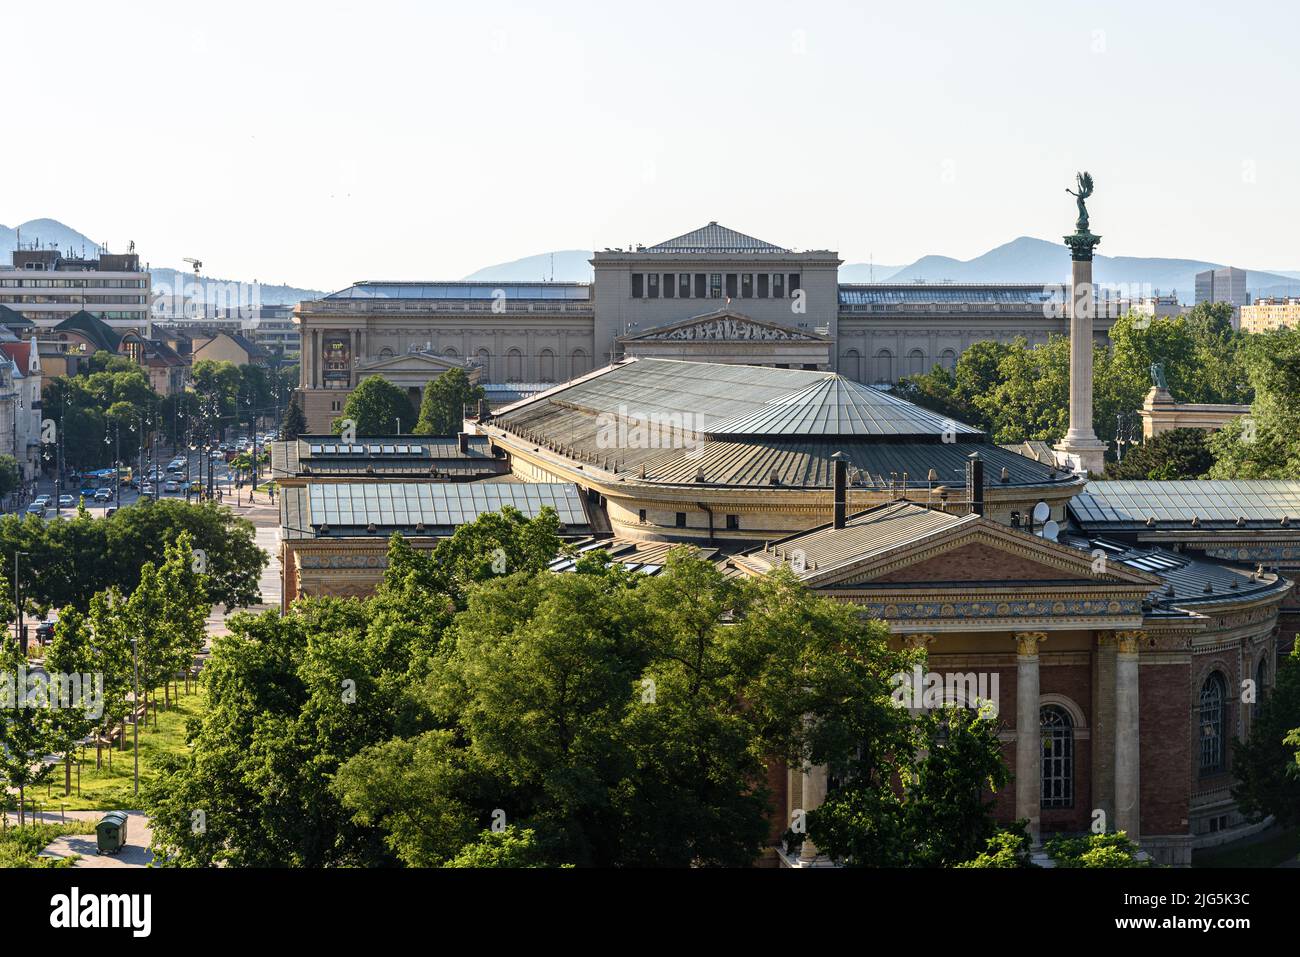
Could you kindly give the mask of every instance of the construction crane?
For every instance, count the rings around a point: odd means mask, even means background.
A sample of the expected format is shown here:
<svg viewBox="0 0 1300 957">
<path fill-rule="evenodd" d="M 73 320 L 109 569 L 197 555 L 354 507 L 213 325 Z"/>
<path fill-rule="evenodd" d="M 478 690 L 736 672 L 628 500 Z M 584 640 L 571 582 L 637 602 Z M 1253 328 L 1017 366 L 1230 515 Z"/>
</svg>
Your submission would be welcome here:
<svg viewBox="0 0 1300 957">
<path fill-rule="evenodd" d="M 193 258 L 185 257 L 184 261 L 192 265 L 196 278 L 199 276 L 203 264 L 200 260 Z"/>
</svg>

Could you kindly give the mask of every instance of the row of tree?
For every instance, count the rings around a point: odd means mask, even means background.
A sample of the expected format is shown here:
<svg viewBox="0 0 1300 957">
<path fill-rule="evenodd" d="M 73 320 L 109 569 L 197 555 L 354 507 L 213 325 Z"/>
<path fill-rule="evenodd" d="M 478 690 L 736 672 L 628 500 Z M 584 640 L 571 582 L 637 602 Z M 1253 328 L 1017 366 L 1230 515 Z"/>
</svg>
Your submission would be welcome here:
<svg viewBox="0 0 1300 957">
<path fill-rule="evenodd" d="M 333 434 L 341 434 L 350 422 L 357 436 L 386 435 L 404 431 L 419 435 L 452 435 L 461 430 L 466 410 L 475 407 L 485 395 L 483 387 L 471 383 L 464 369 L 452 368 L 427 384 L 418 411 L 413 405 L 404 391 L 380 376 L 367 377 L 349 395 L 341 415 L 332 421 Z M 298 427 L 301 411 L 286 413 L 284 432 L 289 437 L 294 437 L 306 428 L 305 421 Z"/>
<path fill-rule="evenodd" d="M 24 820 L 26 791 L 50 779 L 57 766 L 47 760 L 50 755 L 62 755 L 69 785 L 73 753 L 88 736 L 101 742 L 111 729 L 120 728 L 132 705 L 137 667 L 141 702 L 147 709 L 150 696 L 191 665 L 203 644 L 210 603 L 202 561 L 197 561 L 190 535 L 182 531 L 165 549 L 161 562 L 146 561 L 138 570 L 138 583 L 126 594 L 111 586 L 90 596 L 85 612 L 71 606 L 63 609 L 40 671 L 32 667 L 11 634 L 0 640 L 0 699 L 0 747 L 0 770 L 5 786 L 18 791 L 20 824 Z"/>
<path fill-rule="evenodd" d="M 1179 402 L 1253 404 L 1250 415 L 1209 436 L 1187 432 L 1157 439 L 1153 448 L 1135 447 L 1106 474 L 1116 478 L 1300 477 L 1300 416 L 1294 398 L 1300 385 L 1300 330 L 1281 330 L 1266 334 L 1248 334 L 1232 329 L 1231 308 L 1225 304 L 1200 304 L 1189 315 L 1159 320 L 1133 314 L 1118 318 L 1110 332 L 1110 344 L 1095 349 L 1093 425 L 1097 435 L 1110 443 L 1133 441 L 1139 432 L 1139 411 L 1152 383 L 1152 364 L 1161 363 L 1170 392 Z M 963 352 L 952 371 L 939 367 L 899 383 L 901 397 L 986 430 L 996 442 L 1059 441 L 1068 427 L 1069 385 L 1069 341 L 1065 336 L 1052 336 L 1046 344 L 1031 346 L 1022 337 L 1011 342 L 979 341 Z"/>
</svg>

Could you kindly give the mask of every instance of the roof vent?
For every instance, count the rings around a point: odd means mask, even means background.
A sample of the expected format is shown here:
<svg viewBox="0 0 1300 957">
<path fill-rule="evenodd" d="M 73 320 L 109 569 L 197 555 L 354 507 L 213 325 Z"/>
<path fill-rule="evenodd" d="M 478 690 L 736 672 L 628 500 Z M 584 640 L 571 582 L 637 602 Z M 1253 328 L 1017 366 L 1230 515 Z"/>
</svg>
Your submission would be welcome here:
<svg viewBox="0 0 1300 957">
<path fill-rule="evenodd" d="M 1239 516 L 1236 521 L 1236 527 L 1242 528 L 1246 526 L 1247 522 L 1246 518 Z"/>
<path fill-rule="evenodd" d="M 421 521 L 416 523 L 415 528 L 416 532 L 423 533 L 426 527 L 424 522 Z"/>
<path fill-rule="evenodd" d="M 771 468 L 769 476 L 769 484 L 774 485 L 780 485 L 780 478 L 776 468 Z"/>
<path fill-rule="evenodd" d="M 372 534 L 377 531 L 377 527 L 375 523 L 372 522 L 367 525 L 367 532 Z"/>
<path fill-rule="evenodd" d="M 1147 527 L 1155 527 L 1157 523 L 1154 516 L 1149 516 L 1145 523 Z"/>
<path fill-rule="evenodd" d="M 697 468 L 697 472 L 694 480 L 698 483 L 703 483 L 707 481 L 705 472 L 702 466 Z"/>
<path fill-rule="evenodd" d="M 1008 467 L 1004 466 L 1001 470 L 1000 476 L 1000 480 L 1003 484 L 1010 482 L 1010 475 Z"/>
<path fill-rule="evenodd" d="M 1175 597 L 1175 590 L 1174 586 L 1171 581 L 1167 586 L 1165 590 L 1165 595 L 1169 597 Z"/>
<path fill-rule="evenodd" d="M 1289 527 L 1290 519 L 1289 521 L 1289 516 L 1284 515 L 1279 522 L 1282 527 Z"/>
<path fill-rule="evenodd" d="M 1191 523 L 1191 528 L 1200 528 L 1201 526 L 1199 516 L 1193 516 Z"/>
<path fill-rule="evenodd" d="M 1208 594 L 1213 593 L 1213 587 L 1211 582 L 1207 581 L 1204 586 L 1203 593 Z"/>
</svg>

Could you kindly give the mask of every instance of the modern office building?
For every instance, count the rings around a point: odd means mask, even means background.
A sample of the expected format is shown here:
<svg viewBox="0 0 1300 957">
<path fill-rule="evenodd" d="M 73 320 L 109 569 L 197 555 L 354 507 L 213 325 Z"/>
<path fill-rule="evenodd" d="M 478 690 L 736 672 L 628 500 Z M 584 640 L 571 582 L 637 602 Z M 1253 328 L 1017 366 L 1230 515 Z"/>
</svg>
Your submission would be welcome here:
<svg viewBox="0 0 1300 957">
<path fill-rule="evenodd" d="M 74 257 L 53 249 L 20 249 L 13 251 L 11 266 L 0 266 L 0 303 L 34 323 L 42 333 L 83 311 L 101 320 L 120 334 L 127 332 L 145 334 L 150 316 L 151 283 L 149 271 L 142 269 L 139 255 L 133 252 L 122 254 L 99 253 L 89 257 Z"/>
<path fill-rule="evenodd" d="M 1290 297 L 1286 298 L 1263 298 L 1241 308 L 1240 313 L 1240 327 L 1243 332 L 1262 333 L 1280 329 L 1293 329 L 1300 328 L 1300 298 Z"/>
<path fill-rule="evenodd" d="M 1234 267 L 1224 267 L 1196 273 L 1195 304 L 1225 302 L 1237 307 L 1248 305 L 1250 301 L 1247 285 L 1247 274 L 1245 270 Z"/>
</svg>

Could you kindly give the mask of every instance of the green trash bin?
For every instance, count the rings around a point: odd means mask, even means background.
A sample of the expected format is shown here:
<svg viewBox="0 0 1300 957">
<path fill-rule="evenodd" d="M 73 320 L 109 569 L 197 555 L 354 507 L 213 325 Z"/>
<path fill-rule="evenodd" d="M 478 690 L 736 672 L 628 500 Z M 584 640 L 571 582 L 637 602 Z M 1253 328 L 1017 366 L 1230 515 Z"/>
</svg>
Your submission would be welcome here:
<svg viewBox="0 0 1300 957">
<path fill-rule="evenodd" d="M 114 811 L 106 814 L 96 826 L 98 854 L 114 854 L 119 852 L 125 845 L 127 841 L 128 817 L 126 813 L 121 811 Z"/>
</svg>

